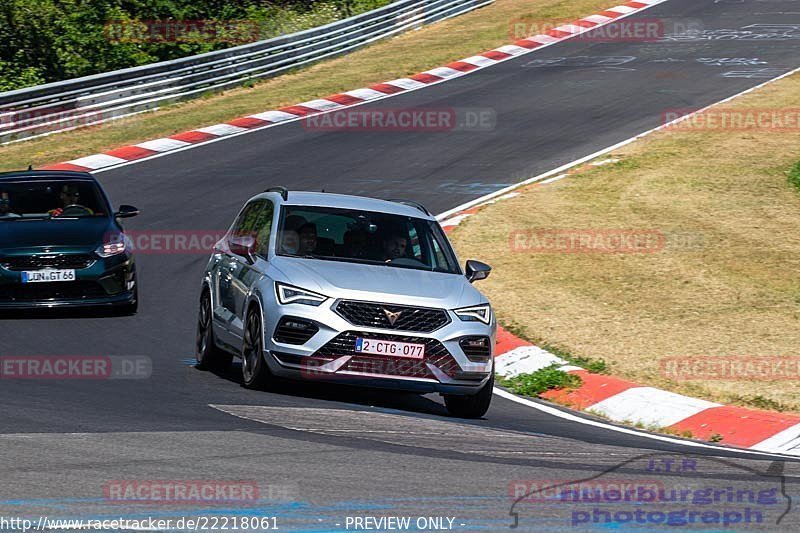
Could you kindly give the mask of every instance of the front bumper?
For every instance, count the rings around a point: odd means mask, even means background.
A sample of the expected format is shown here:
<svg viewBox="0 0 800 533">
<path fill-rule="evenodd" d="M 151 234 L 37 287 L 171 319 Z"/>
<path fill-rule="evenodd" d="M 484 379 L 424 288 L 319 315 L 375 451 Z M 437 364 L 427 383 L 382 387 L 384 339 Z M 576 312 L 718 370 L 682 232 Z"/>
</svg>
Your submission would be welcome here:
<svg viewBox="0 0 800 533">
<path fill-rule="evenodd" d="M 379 388 L 426 393 L 434 392 L 460 395 L 477 393 L 487 382 L 493 370 L 493 361 L 496 325 L 462 321 L 449 310 L 450 322 L 432 333 L 425 333 L 372 328 L 352 324 L 333 310 L 337 302 L 326 302 L 317 307 L 300 304 L 281 305 L 274 301 L 269 303 L 264 318 L 264 356 L 273 374 L 291 379 L 314 380 L 373 388 Z M 425 344 L 425 357 L 421 359 L 369 355 L 354 352 L 355 340 L 359 337 Z M 319 329 L 303 344 L 291 344 L 274 340 L 276 328 L 284 316 L 309 322 Z M 459 342 L 463 337 L 485 336 L 490 338 L 490 351 L 487 357 L 477 362 L 466 355 Z"/>
<path fill-rule="evenodd" d="M 22 284 L 22 271 L 7 269 L 0 265 L 0 309 L 31 309 L 87 307 L 113 307 L 134 304 L 137 298 L 136 283 L 136 269 L 133 257 L 127 254 L 115 257 L 96 260 L 88 267 L 75 270 L 76 277 L 75 281 Z"/>
</svg>

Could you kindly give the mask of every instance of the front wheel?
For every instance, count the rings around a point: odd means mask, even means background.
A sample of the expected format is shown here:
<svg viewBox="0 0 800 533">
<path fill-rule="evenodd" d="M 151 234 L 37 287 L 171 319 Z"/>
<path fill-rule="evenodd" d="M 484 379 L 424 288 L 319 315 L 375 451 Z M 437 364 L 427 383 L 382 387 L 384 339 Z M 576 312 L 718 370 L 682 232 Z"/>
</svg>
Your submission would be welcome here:
<svg viewBox="0 0 800 533">
<path fill-rule="evenodd" d="M 462 418 L 480 418 L 488 411 L 492 397 L 494 385 L 494 375 L 493 373 L 487 382 L 476 394 L 470 395 L 453 395 L 447 394 L 443 395 L 445 404 L 450 414 L 455 417 Z"/>
<path fill-rule="evenodd" d="M 253 308 L 248 312 L 244 332 L 242 355 L 242 366 L 243 384 L 246 388 L 255 389 L 262 389 L 267 387 L 273 379 L 272 375 L 263 356 L 263 345 L 262 322 L 260 315 L 257 309 Z"/>
</svg>

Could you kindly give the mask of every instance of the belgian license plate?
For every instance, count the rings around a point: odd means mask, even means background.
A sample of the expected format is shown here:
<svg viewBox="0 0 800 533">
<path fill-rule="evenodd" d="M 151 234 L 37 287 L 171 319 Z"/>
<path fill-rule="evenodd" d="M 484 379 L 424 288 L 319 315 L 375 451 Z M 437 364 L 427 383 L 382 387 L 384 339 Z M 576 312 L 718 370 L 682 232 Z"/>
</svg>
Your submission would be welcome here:
<svg viewBox="0 0 800 533">
<path fill-rule="evenodd" d="M 22 283 L 53 282 L 64 282 L 75 281 L 76 278 L 74 269 L 61 270 L 59 269 L 43 269 L 45 270 L 25 271 L 22 272 Z"/>
<path fill-rule="evenodd" d="M 420 359 L 424 359 L 424 344 L 405 343 L 400 342 L 361 338 L 356 338 L 355 351 L 361 353 Z"/>
</svg>

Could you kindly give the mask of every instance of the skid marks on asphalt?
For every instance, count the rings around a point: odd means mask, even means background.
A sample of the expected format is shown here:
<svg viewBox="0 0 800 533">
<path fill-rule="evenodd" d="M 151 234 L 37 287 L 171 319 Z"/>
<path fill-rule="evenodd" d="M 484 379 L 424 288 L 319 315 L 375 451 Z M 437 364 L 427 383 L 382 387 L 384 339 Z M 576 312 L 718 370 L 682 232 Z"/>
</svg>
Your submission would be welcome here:
<svg viewBox="0 0 800 533">
<path fill-rule="evenodd" d="M 338 437 L 366 439 L 389 444 L 476 455 L 507 458 L 524 457 L 528 459 L 553 457 L 553 449 L 563 450 L 574 447 L 569 440 L 543 435 L 488 428 L 455 419 L 449 420 L 427 415 L 411 415 L 403 412 L 387 410 L 380 411 L 341 409 L 280 407 L 243 405 L 211 405 L 211 407 L 240 418 L 293 430 Z M 604 454 L 585 453 L 601 461 Z"/>
</svg>

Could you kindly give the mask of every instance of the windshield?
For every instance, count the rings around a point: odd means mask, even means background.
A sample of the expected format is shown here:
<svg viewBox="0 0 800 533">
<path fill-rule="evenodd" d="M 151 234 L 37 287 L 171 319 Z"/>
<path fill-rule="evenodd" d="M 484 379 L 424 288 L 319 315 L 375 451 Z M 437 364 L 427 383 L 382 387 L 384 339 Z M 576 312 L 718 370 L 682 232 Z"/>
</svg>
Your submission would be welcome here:
<svg viewBox="0 0 800 533">
<path fill-rule="evenodd" d="M 405 216 L 374 212 L 326 207 L 284 206 L 281 213 L 276 248 L 277 255 L 371 264 L 457 274 L 462 274 L 454 254 L 440 226 L 434 221 Z"/>
<path fill-rule="evenodd" d="M 109 215 L 106 200 L 95 183 L 87 180 L 61 180 L 43 181 L 0 181 L 0 220 L 6 221 L 18 219 L 48 219 L 88 217 L 104 217 Z"/>
</svg>

